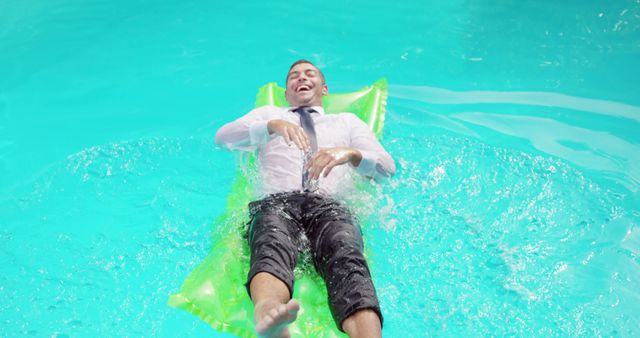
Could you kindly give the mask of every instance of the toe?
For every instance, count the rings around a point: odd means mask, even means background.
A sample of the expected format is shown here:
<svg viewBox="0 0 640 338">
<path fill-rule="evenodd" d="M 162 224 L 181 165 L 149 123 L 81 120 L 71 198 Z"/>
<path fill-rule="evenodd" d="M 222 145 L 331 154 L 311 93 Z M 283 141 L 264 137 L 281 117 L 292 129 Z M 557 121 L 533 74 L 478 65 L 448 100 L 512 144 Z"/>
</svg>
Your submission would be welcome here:
<svg viewBox="0 0 640 338">
<path fill-rule="evenodd" d="M 300 306 L 298 302 L 296 301 L 291 301 L 287 304 L 286 309 L 289 314 L 293 314 L 297 313 L 300 309 Z"/>
<path fill-rule="evenodd" d="M 272 318 L 274 318 L 278 317 L 279 311 L 278 312 L 278 307 L 271 309 L 268 313 L 267 315 Z"/>
<path fill-rule="evenodd" d="M 286 305 L 285 305 L 278 307 L 278 312 L 279 316 L 283 316 L 287 314 L 287 309 Z"/>
<path fill-rule="evenodd" d="M 265 317 L 261 322 L 256 325 L 256 331 L 259 333 L 266 331 L 271 325 L 273 321 L 271 317 Z"/>
</svg>

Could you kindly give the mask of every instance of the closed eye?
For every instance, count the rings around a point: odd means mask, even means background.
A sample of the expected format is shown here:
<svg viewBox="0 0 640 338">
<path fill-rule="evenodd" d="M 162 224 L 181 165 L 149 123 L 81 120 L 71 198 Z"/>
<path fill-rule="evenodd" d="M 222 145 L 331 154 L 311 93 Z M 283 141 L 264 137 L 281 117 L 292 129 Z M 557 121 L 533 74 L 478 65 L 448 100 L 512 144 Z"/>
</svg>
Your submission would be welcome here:
<svg viewBox="0 0 640 338">
<path fill-rule="evenodd" d="M 294 72 L 289 73 L 288 79 L 296 78 L 301 74 L 298 71 L 294 71 Z"/>
</svg>

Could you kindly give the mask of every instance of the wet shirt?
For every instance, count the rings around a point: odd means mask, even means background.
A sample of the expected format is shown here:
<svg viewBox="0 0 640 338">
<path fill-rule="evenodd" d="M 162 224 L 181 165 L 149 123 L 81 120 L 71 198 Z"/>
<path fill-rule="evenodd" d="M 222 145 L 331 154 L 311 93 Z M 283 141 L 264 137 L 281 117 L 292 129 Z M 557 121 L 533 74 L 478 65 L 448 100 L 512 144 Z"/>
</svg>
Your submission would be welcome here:
<svg viewBox="0 0 640 338">
<path fill-rule="evenodd" d="M 276 134 L 268 135 L 267 122 L 274 119 L 281 119 L 300 126 L 300 116 L 292 111 L 296 107 L 284 108 L 273 106 L 264 106 L 255 109 L 242 117 L 221 127 L 216 134 L 216 143 L 232 150 L 257 151 L 261 180 L 257 192 L 261 196 L 282 192 L 302 190 L 302 172 L 304 152 L 293 144 L 287 145 L 283 137 Z M 316 184 L 319 193 L 331 195 L 343 193 L 353 189 L 355 173 L 376 179 L 393 175 L 395 171 L 395 165 L 393 160 L 380 144 L 368 126 L 355 115 L 350 113 L 325 114 L 323 107 L 312 107 L 318 112 L 311 115 L 314 121 L 318 144 L 318 148 L 349 147 L 359 150 L 362 155 L 362 160 L 358 167 L 347 164 L 336 166 L 326 178 L 321 176 Z"/>
</svg>

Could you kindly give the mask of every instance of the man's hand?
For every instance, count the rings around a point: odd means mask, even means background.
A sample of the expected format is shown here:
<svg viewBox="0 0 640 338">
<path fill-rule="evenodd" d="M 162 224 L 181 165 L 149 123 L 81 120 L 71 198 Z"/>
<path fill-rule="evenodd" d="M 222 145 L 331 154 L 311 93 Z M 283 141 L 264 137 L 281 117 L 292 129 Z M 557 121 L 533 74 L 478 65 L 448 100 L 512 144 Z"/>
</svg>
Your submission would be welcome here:
<svg viewBox="0 0 640 338">
<path fill-rule="evenodd" d="M 357 167 L 360 163 L 362 159 L 362 154 L 357 149 L 341 147 L 336 147 L 334 148 L 322 148 L 315 154 L 307 164 L 308 165 L 304 168 L 309 171 L 309 178 L 313 180 L 317 180 L 321 174 L 326 178 L 335 166 L 344 164 L 348 162 Z"/>
<path fill-rule="evenodd" d="M 310 143 L 308 138 L 302 127 L 282 119 L 275 119 L 268 121 L 267 126 L 269 134 L 276 134 L 283 137 L 287 145 L 291 145 L 292 142 L 300 149 L 306 152 L 310 150 Z"/>
</svg>

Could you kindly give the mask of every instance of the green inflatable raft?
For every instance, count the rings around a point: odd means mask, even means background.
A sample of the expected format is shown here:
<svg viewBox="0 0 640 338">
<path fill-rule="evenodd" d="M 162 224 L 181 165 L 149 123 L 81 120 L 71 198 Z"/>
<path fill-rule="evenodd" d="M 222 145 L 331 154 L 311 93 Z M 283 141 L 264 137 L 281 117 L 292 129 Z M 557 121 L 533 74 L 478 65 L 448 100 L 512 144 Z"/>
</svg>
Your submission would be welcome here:
<svg viewBox="0 0 640 338">
<path fill-rule="evenodd" d="M 255 167 L 255 155 L 240 157 L 241 163 L 227 201 L 226 211 L 214 223 L 212 238 L 213 247 L 208 255 L 185 280 L 179 293 L 170 296 L 168 305 L 190 312 L 209 324 L 216 330 L 233 334 L 242 337 L 255 337 L 253 318 L 253 306 L 244 286 L 249 268 L 249 250 L 247 242 L 243 236 L 248 220 L 248 203 L 255 199 L 249 180 Z M 289 328 L 293 337 L 346 337 L 335 325 L 328 307 L 325 284 L 312 268 L 296 269 L 296 277 L 293 297 L 300 301 L 302 308 L 298 318 Z M 382 135 L 387 93 L 387 81 L 381 78 L 372 85 L 351 93 L 330 94 L 324 97 L 324 105 L 326 113 L 350 112 L 355 114 L 368 124 L 378 138 Z M 267 105 L 287 106 L 283 89 L 273 82 L 259 88 L 256 101 L 256 107 Z M 362 226 L 366 239 L 366 223 Z"/>
</svg>

